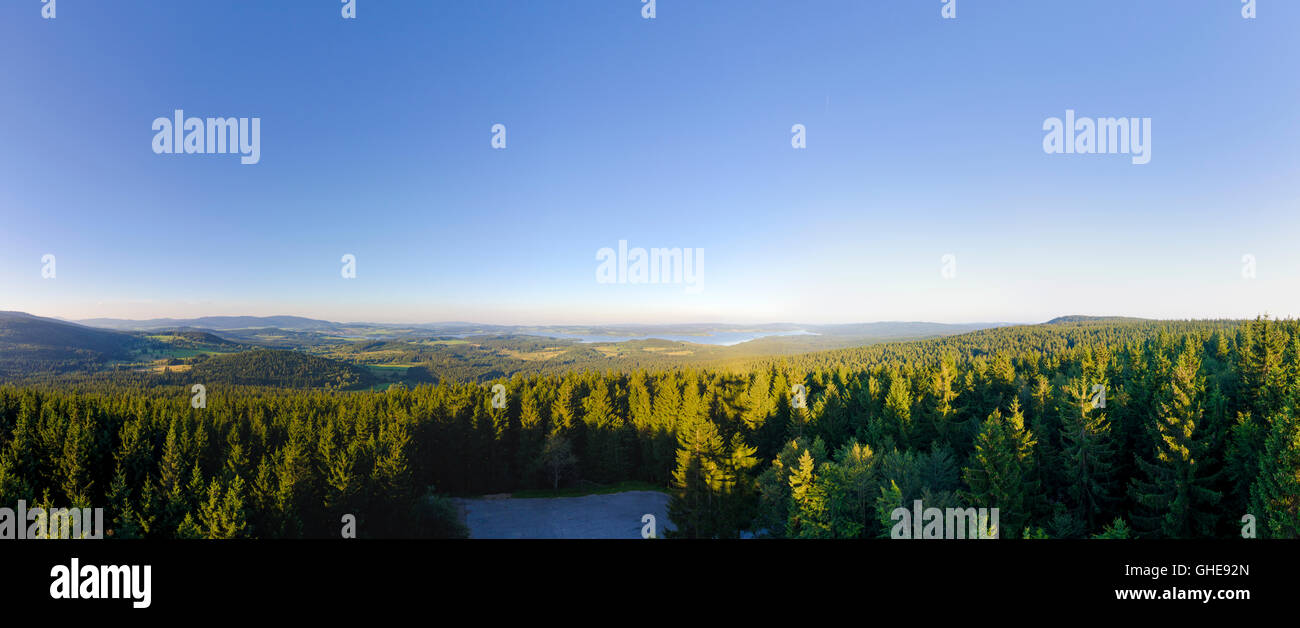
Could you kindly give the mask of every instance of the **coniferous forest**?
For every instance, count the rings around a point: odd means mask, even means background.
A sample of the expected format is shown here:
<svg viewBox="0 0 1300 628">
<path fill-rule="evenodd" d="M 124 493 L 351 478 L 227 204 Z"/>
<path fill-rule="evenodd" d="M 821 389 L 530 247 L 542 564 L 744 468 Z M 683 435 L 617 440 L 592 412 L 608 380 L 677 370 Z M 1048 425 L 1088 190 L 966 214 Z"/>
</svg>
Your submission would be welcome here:
<svg viewBox="0 0 1300 628">
<path fill-rule="evenodd" d="M 487 382 L 443 382 L 377 391 L 292 390 L 231 384 L 207 389 L 205 407 L 195 408 L 186 385 L 148 386 L 125 380 L 10 384 L 0 387 L 0 503 L 103 508 L 112 538 L 338 538 L 343 516 L 353 514 L 361 537 L 465 537 L 451 497 L 639 481 L 671 490 L 670 515 L 678 537 L 889 538 L 892 511 L 921 499 L 926 507 L 998 507 L 1000 538 L 1176 538 L 1240 536 L 1245 515 L 1254 515 L 1260 537 L 1296 538 L 1300 526 L 1300 322 L 1262 318 L 1251 321 L 1088 320 L 982 330 L 962 335 L 696 368 L 530 374 Z M 504 385 L 504 403 L 493 404 L 494 384 Z"/>
</svg>

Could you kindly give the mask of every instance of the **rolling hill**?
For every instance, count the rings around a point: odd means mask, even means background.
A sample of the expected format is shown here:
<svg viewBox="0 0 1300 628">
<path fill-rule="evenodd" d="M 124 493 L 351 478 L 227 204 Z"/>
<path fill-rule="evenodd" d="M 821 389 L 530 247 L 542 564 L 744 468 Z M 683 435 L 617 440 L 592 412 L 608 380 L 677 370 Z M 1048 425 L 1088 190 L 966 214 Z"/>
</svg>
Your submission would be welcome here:
<svg viewBox="0 0 1300 628">
<path fill-rule="evenodd" d="M 365 323 L 339 323 L 293 316 L 233 316 L 149 320 L 91 319 L 85 321 L 132 331 L 98 328 L 15 312 L 0 313 L 0 376 L 14 378 L 76 372 L 115 377 L 109 370 L 161 376 L 170 383 L 175 378 L 216 383 L 294 388 L 354 389 L 397 382 L 413 385 L 442 381 L 484 381 L 521 374 L 593 370 L 663 370 L 689 366 L 717 368 L 749 364 L 755 361 L 844 350 L 849 356 L 869 346 L 957 336 L 975 338 L 1008 333 L 1011 328 L 1108 325 L 1141 322 L 1139 318 L 1066 315 L 1038 325 L 1020 326 L 1008 323 L 949 324 L 901 321 L 824 325 L 777 323 L 758 325 L 706 324 L 525 327 L 442 323 L 403 326 Z M 478 329 L 478 333 L 444 333 L 451 329 Z M 488 328 L 505 330 L 509 333 L 482 334 Z M 731 343 L 717 343 L 718 336 L 737 339 Z"/>
<path fill-rule="evenodd" d="M 85 319 L 76 322 L 87 326 L 127 331 L 142 331 L 181 328 L 216 330 L 271 328 L 299 331 L 321 331 L 335 328 L 338 324 L 327 321 L 294 316 L 270 316 L 266 317 L 246 316 L 210 316 L 191 319 L 182 319 L 162 318 L 142 320 L 136 320 L 105 318 Z"/>
<path fill-rule="evenodd" d="M 59 320 L 34 316 L 19 312 L 0 312 L 0 375 L 41 372 L 62 372 L 103 367 L 112 361 L 127 360 L 149 343 L 145 340 L 128 334 L 89 327 Z"/>
<path fill-rule="evenodd" d="M 240 353 L 215 356 L 195 364 L 185 377 L 189 381 L 209 385 L 218 384 L 302 388 L 352 389 L 365 387 L 374 383 L 375 379 L 367 370 L 348 363 L 288 350 L 258 349 Z"/>
</svg>

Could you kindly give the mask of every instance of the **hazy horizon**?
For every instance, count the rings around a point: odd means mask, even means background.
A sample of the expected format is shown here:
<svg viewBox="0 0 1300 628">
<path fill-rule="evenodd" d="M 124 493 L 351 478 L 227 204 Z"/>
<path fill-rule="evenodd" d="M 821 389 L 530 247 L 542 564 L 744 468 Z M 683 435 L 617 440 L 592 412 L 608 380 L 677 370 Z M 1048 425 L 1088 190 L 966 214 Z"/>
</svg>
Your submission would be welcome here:
<svg viewBox="0 0 1300 628">
<path fill-rule="evenodd" d="M 187 321 L 208 318 L 271 318 L 284 317 L 308 319 L 340 325 L 421 326 L 460 325 L 481 325 L 511 327 L 572 327 L 591 326 L 614 327 L 638 327 L 745 326 L 805 325 L 810 326 L 844 326 L 900 323 L 904 324 L 915 323 L 947 325 L 1029 325 L 1042 324 L 1058 318 L 1077 316 L 1104 318 L 1126 318 L 1156 320 L 1249 320 L 1259 316 L 1287 319 L 1265 312 L 1246 317 L 1196 317 L 1154 318 L 1112 313 L 1095 314 L 1061 313 L 1039 320 L 971 320 L 945 321 L 930 319 L 903 320 L 899 319 L 857 320 L 834 322 L 826 322 L 795 320 L 733 321 L 723 320 L 691 320 L 676 322 L 647 322 L 625 321 L 601 322 L 582 321 L 536 322 L 492 322 L 480 320 L 389 320 L 375 319 L 341 320 L 307 314 L 278 312 L 269 314 L 228 313 L 187 316 L 158 316 L 124 317 L 94 316 L 77 318 L 11 309 L 0 306 L 0 312 L 11 311 L 84 325 L 87 321 L 108 320 L 138 323 L 163 320 Z"/>
<path fill-rule="evenodd" d="M 293 313 L 326 320 L 472 321 L 484 324 L 682 324 L 704 320 L 841 324 L 868 321 L 1043 321 L 1069 314 L 1202 319 L 1300 316 L 1299 118 L 1287 106 L 1300 100 L 1300 81 L 1277 80 L 1274 70 L 1299 57 L 1298 3 L 1270 3 L 1260 19 L 1243 19 L 1233 2 L 1131 3 L 968 3 L 954 20 L 940 16 L 941 2 L 824 2 L 812 7 L 774 1 L 663 3 L 655 19 L 641 19 L 639 3 L 584 0 L 554 4 L 485 0 L 471 3 L 367 3 L 356 20 L 279 3 L 79 3 L 54 20 L 34 22 L 27 2 L 0 5 L 0 49 L 43 52 L 0 55 L 7 97 L 0 97 L 0 143 L 0 301 L 3 307 L 45 316 L 134 319 Z M 155 125 L 179 112 L 198 121 L 225 116 L 260 120 L 257 163 L 233 155 L 155 154 Z M 1148 120 L 1145 164 L 1122 154 L 1052 154 L 1045 150 L 1048 121 L 1079 118 Z M 683 281 L 636 284 L 635 250 L 656 248 L 698 252 Z M 619 253 L 602 280 L 602 251 Z M 1077 45 L 1102 33 L 1115 44 Z M 45 279 L 46 255 L 57 262 L 57 275 Z M 345 256 L 353 256 L 355 276 L 344 279 Z"/>
<path fill-rule="evenodd" d="M 341 318 L 313 312 L 281 310 L 186 310 L 187 314 L 159 314 L 141 310 L 139 314 L 130 316 L 99 314 L 72 316 L 49 310 L 30 310 L 0 303 L 0 311 L 12 311 L 71 322 L 94 320 L 144 321 L 165 319 L 186 320 L 216 317 L 293 317 L 317 320 L 340 324 L 412 325 L 469 324 L 504 326 L 680 326 L 703 325 L 844 325 L 886 323 L 929 323 L 950 325 L 999 324 L 1029 325 L 1043 323 L 1056 318 L 1074 316 L 1160 320 L 1248 320 L 1263 316 L 1277 319 L 1300 318 L 1297 314 L 1278 313 L 1264 310 L 1236 315 L 1149 316 L 1137 314 L 1096 311 L 1087 312 L 1067 311 L 1032 317 L 1024 316 L 1001 319 L 960 319 L 921 316 L 916 318 L 870 318 L 802 319 L 724 318 L 707 319 L 681 318 L 672 321 L 656 318 L 565 318 L 525 319 L 501 317 L 493 313 L 480 318 L 448 318 L 416 317 L 386 318 Z"/>
<path fill-rule="evenodd" d="M 965 321 L 947 322 L 932 320 L 856 320 L 845 322 L 831 322 L 770 320 L 758 321 L 695 320 L 669 323 L 663 322 L 631 322 L 627 321 L 605 322 L 578 321 L 541 323 L 531 322 L 491 322 L 474 320 L 340 320 L 311 315 L 279 312 L 270 314 L 204 314 L 193 316 L 146 316 L 126 318 L 122 317 L 96 316 L 76 318 L 10 309 L 0 307 L 0 312 L 12 311 L 69 322 L 82 323 L 86 321 L 103 320 L 142 322 L 157 320 L 195 320 L 205 318 L 269 318 L 286 317 L 308 319 L 343 325 L 362 324 L 385 325 L 438 325 L 473 324 L 522 327 L 541 326 L 652 326 L 675 327 L 716 325 L 731 326 L 810 325 L 819 326 L 894 323 L 924 323 L 954 325 L 995 324 L 1034 324 L 1046 321 Z M 1063 314 L 1059 316 L 1072 316 L 1072 314 Z"/>
</svg>

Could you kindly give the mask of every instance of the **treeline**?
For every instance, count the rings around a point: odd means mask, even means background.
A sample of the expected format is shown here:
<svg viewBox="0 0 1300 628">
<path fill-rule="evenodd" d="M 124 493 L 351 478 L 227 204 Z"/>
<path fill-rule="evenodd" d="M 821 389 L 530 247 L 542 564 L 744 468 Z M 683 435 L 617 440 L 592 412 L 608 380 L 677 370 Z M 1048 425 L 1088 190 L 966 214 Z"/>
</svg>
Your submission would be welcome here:
<svg viewBox="0 0 1300 628">
<path fill-rule="evenodd" d="M 215 356 L 195 361 L 190 373 L 171 378 L 173 382 L 195 381 L 207 385 L 266 386 L 286 388 L 325 388 L 337 390 L 369 386 L 375 379 L 363 368 L 348 363 L 289 350 L 257 349 L 251 351 Z"/>
<path fill-rule="evenodd" d="M 1297 537 L 1300 525 L 1300 323 L 1262 319 L 1250 322 L 1089 322 L 998 329 L 927 341 L 888 344 L 756 363 L 748 368 L 523 376 L 485 384 L 447 383 L 375 393 L 301 392 L 208 385 L 206 408 L 191 408 L 188 387 L 91 386 L 85 391 L 0 387 L 0 501 L 107 507 L 117 537 L 335 537 L 345 514 L 356 515 L 360 536 L 438 536 L 463 534 L 446 494 L 476 494 L 636 479 L 672 488 L 670 515 L 680 536 L 888 537 L 893 509 L 921 499 L 926 507 L 998 507 L 1001 537 L 1239 537 L 1246 514 L 1255 516 L 1259 537 Z"/>
<path fill-rule="evenodd" d="M 691 365 L 717 365 L 746 359 L 740 348 L 686 343 L 654 339 L 628 341 L 608 344 L 580 342 L 572 339 L 555 339 L 532 336 L 476 336 L 468 338 L 417 343 L 402 341 L 371 341 L 355 343 L 332 353 L 336 357 L 367 364 L 414 364 L 407 379 L 412 383 L 450 381 L 473 382 L 492 382 L 518 374 L 523 376 L 575 372 L 615 370 L 622 372 L 671 370 Z"/>
</svg>

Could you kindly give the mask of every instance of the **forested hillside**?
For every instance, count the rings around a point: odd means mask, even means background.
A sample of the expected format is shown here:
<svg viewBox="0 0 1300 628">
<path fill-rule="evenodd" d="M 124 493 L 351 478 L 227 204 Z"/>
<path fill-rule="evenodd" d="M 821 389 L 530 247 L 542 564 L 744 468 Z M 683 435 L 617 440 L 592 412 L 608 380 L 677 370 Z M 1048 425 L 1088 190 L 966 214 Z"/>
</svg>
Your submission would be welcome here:
<svg viewBox="0 0 1300 628">
<path fill-rule="evenodd" d="M 195 363 L 190 372 L 181 378 L 186 381 L 202 382 L 206 385 L 236 385 L 269 386 L 287 388 L 314 388 L 345 389 L 369 385 L 374 380 L 366 371 L 351 364 L 292 351 L 261 349 L 252 351 L 212 357 Z"/>
<path fill-rule="evenodd" d="M 11 376 L 20 374 L 53 373 L 101 368 L 110 361 L 126 359 L 145 344 L 141 339 L 129 335 L 84 326 L 53 319 L 33 316 L 19 312 L 0 312 L 0 376 Z"/>
<path fill-rule="evenodd" d="M 188 387 L 88 386 L 81 392 L 0 386 L 0 500 L 108 507 L 116 537 L 338 537 L 342 514 L 357 514 L 361 536 L 458 535 L 446 501 L 430 493 L 465 495 L 636 479 L 672 487 L 671 517 L 681 536 L 888 537 L 890 511 L 901 505 L 998 507 L 1002 537 L 1238 537 L 1243 514 L 1256 515 L 1261 537 L 1297 537 L 1300 527 L 1300 323 L 1262 319 L 1250 322 L 1081 321 L 986 330 L 954 337 L 756 361 L 743 367 L 522 376 L 486 383 L 445 383 L 377 392 L 291 391 L 208 384 L 206 408 L 192 408 Z M 493 407 L 493 383 L 505 385 L 504 407 Z"/>
</svg>

